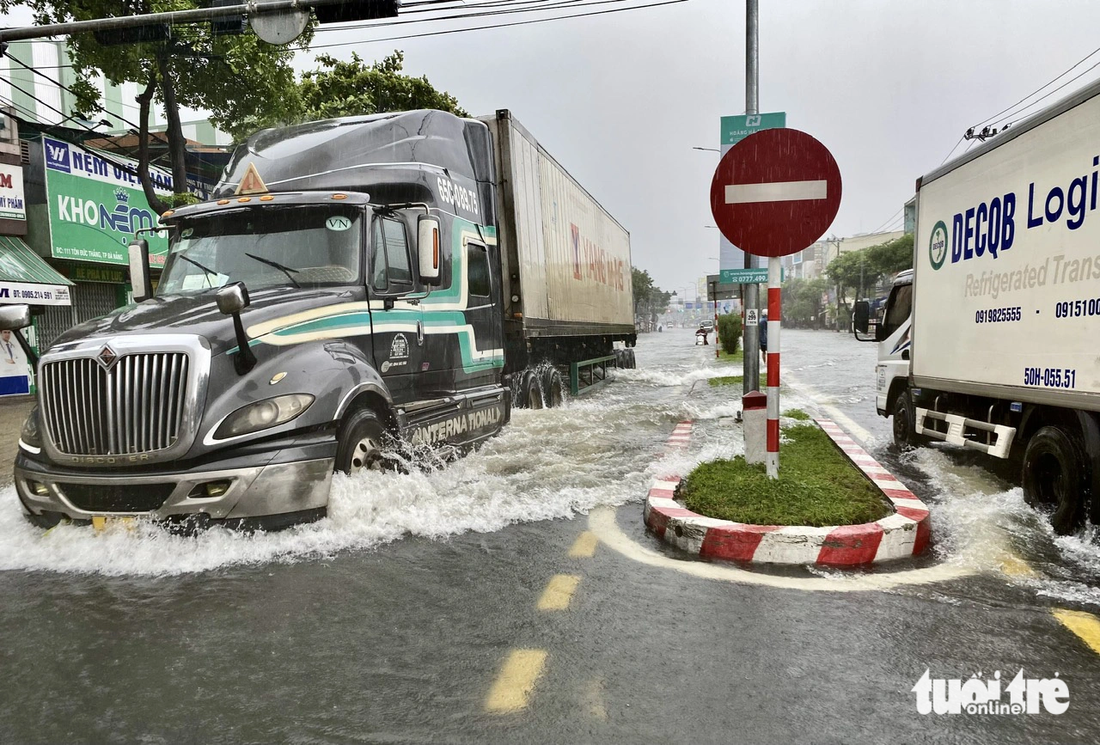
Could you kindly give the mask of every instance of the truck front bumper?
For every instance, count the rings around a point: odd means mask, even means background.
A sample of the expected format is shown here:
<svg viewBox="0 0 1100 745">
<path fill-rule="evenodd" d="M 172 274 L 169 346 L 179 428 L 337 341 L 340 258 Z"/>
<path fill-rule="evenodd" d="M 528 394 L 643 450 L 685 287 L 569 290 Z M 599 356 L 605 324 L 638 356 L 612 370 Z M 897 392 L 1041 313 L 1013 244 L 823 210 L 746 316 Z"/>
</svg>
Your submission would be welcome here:
<svg viewBox="0 0 1100 745">
<path fill-rule="evenodd" d="M 71 470 L 30 458 L 21 451 L 15 462 L 14 479 L 20 501 L 26 511 L 39 516 L 89 520 L 94 517 L 143 517 L 161 521 L 194 515 L 217 521 L 247 520 L 298 513 L 318 513 L 327 507 L 334 462 L 335 441 L 298 444 L 226 458 L 187 469 L 174 470 L 166 463 L 164 472 L 110 473 L 99 470 Z"/>
</svg>

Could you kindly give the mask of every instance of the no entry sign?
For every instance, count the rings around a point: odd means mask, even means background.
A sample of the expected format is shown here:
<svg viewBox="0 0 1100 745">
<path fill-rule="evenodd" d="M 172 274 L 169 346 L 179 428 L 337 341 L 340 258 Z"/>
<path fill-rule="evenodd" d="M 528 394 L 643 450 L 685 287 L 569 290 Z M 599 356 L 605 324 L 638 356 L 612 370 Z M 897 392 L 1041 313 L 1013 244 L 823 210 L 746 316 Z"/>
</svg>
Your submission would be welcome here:
<svg viewBox="0 0 1100 745">
<path fill-rule="evenodd" d="M 824 234 L 837 214 L 841 198 L 841 179 L 839 169 L 831 153 L 812 136 L 794 129 L 777 128 L 758 131 L 733 146 L 720 161 L 711 184 L 711 207 L 716 224 L 732 244 L 753 255 L 775 257 L 796 253 L 810 246 Z"/>
</svg>

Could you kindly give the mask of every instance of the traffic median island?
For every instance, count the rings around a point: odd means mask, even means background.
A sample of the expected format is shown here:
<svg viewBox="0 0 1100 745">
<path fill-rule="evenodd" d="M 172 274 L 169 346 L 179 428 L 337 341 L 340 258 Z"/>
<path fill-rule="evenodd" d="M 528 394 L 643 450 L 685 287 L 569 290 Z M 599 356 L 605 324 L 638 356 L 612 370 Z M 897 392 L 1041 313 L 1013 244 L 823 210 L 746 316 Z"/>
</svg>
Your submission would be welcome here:
<svg viewBox="0 0 1100 745">
<path fill-rule="evenodd" d="M 651 489 L 645 507 L 645 523 L 659 538 L 695 555 L 712 558 L 758 563 L 854 566 L 910 557 L 924 552 L 930 540 L 928 507 L 834 423 L 820 418 L 816 424 L 801 423 L 785 428 L 779 481 L 766 479 L 763 466 L 748 465 L 743 458 L 699 464 L 685 480 L 678 476 L 659 477 Z M 669 444 L 683 448 L 691 423 L 681 423 Z"/>
</svg>

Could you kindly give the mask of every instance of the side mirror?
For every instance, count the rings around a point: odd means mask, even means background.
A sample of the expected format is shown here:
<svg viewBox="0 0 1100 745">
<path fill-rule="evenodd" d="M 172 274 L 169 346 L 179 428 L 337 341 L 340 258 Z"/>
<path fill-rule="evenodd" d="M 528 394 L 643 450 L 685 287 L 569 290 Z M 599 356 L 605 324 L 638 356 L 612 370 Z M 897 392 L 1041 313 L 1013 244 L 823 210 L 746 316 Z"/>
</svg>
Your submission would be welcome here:
<svg viewBox="0 0 1100 745">
<path fill-rule="evenodd" d="M 855 303 L 854 308 L 854 328 L 857 333 L 866 334 L 868 333 L 870 322 L 870 307 L 868 301 L 864 300 L 860 300 Z"/>
<path fill-rule="evenodd" d="M 133 291 L 134 302 L 142 302 L 153 297 L 150 275 L 148 242 L 144 239 L 136 238 L 128 244 L 128 257 L 131 283 Z"/>
<path fill-rule="evenodd" d="M 217 289 L 215 296 L 216 302 L 220 312 L 233 318 L 237 349 L 234 359 L 235 372 L 243 376 L 255 366 L 257 360 L 252 350 L 239 313 L 250 305 L 248 290 L 243 282 L 236 282 Z"/>
<path fill-rule="evenodd" d="M 442 284 L 441 269 L 440 225 L 438 219 L 425 215 L 418 217 L 418 240 L 419 276 L 422 284 L 432 286 L 438 286 Z"/>
<path fill-rule="evenodd" d="M 218 308 L 220 312 L 226 315 L 233 315 L 239 313 L 250 305 L 249 295 L 246 287 L 243 282 L 237 282 L 219 288 L 215 295 Z"/>
<path fill-rule="evenodd" d="M 0 330 L 15 331 L 31 325 L 31 309 L 29 305 L 22 304 L 18 305 L 6 305 L 0 306 Z"/>
</svg>

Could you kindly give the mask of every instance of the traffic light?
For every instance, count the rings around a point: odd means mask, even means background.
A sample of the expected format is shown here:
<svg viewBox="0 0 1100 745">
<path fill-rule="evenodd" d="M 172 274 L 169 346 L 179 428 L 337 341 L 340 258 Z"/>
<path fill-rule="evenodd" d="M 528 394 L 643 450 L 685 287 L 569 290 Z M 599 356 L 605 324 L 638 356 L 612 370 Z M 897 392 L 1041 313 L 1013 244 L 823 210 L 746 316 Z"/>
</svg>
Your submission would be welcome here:
<svg viewBox="0 0 1100 745">
<path fill-rule="evenodd" d="M 316 6 L 314 9 L 318 22 L 322 24 L 368 20 L 397 17 L 401 4 L 401 0 L 344 0 L 346 1 Z"/>
<path fill-rule="evenodd" d="M 247 23 L 244 15 L 237 15 L 220 18 L 210 21 L 211 32 L 214 36 L 227 35 L 242 35 L 247 28 Z M 213 0 L 210 6 L 215 8 L 242 4 L 240 0 Z"/>
</svg>

